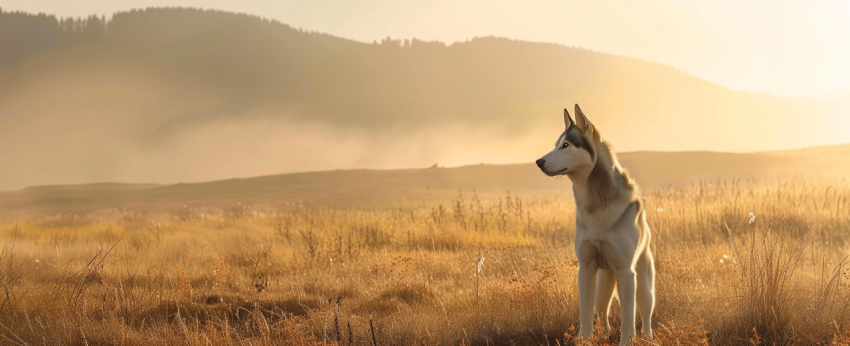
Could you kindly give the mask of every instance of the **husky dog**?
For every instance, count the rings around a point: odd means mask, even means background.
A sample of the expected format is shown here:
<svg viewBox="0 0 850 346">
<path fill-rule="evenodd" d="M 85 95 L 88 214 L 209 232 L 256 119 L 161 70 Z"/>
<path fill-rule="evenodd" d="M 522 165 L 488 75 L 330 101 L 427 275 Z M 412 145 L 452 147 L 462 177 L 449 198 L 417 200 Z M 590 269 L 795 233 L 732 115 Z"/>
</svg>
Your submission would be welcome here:
<svg viewBox="0 0 850 346">
<path fill-rule="evenodd" d="M 609 330 L 608 311 L 616 286 L 621 308 L 621 345 L 628 345 L 635 334 L 635 305 L 637 304 L 642 320 L 642 334 L 652 337 L 651 320 L 655 302 L 654 291 L 655 268 L 649 245 L 651 237 L 638 187 L 627 171 L 620 166 L 613 150 L 576 104 L 575 109 L 576 121 L 564 110 L 565 131 L 560 135 L 553 150 L 535 162 L 547 176 L 566 175 L 572 182 L 576 205 L 575 251 L 579 263 L 578 280 L 580 307 L 580 337 L 587 338 L 592 335 L 594 307 L 607 334 Z"/>
</svg>

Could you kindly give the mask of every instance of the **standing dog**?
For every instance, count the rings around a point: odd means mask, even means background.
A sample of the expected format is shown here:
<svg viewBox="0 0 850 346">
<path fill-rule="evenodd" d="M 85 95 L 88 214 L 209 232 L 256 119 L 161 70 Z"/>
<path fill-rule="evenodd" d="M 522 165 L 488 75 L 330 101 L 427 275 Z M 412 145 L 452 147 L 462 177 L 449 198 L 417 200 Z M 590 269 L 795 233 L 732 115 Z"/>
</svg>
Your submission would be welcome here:
<svg viewBox="0 0 850 346">
<path fill-rule="evenodd" d="M 635 332 L 635 307 L 636 303 L 641 315 L 643 334 L 652 337 L 651 318 L 654 307 L 654 264 L 649 245 L 651 238 L 637 184 L 619 164 L 615 153 L 576 104 L 575 109 L 576 121 L 564 110 L 565 131 L 558 138 L 554 149 L 535 163 L 548 176 L 566 175 L 572 182 L 576 205 L 575 251 L 579 263 L 578 276 L 580 307 L 580 336 L 586 339 L 593 334 L 593 305 L 607 334 L 609 330 L 608 311 L 616 286 L 621 308 L 621 345 L 628 345 Z"/>
</svg>

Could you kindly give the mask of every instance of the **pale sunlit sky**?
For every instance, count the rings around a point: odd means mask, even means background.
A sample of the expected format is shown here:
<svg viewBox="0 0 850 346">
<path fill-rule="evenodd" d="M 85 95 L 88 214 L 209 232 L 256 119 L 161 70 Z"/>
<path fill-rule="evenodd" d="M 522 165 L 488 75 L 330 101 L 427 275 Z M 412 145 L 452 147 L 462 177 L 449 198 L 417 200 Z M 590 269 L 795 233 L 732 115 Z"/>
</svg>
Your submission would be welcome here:
<svg viewBox="0 0 850 346">
<path fill-rule="evenodd" d="M 457 1 L 430 0 L 392 1 L 347 1 L 311 0 L 307 1 L 143 0 L 3 0 L 0 7 L 7 11 L 41 12 L 65 16 L 106 15 L 135 8 L 173 6 L 206 8 L 253 14 L 278 20 L 296 27 L 367 42 L 384 38 L 413 38 L 451 42 L 462 41 L 478 36 L 496 36 L 532 41 L 552 42 L 659 62 L 734 89 L 772 93 L 788 96 L 810 96 L 828 98 L 850 98 L 850 0 L 830 1 L 751 0 L 673 1 L 664 0 L 648 2 L 622 1 L 505 1 L 483 0 Z"/>
</svg>

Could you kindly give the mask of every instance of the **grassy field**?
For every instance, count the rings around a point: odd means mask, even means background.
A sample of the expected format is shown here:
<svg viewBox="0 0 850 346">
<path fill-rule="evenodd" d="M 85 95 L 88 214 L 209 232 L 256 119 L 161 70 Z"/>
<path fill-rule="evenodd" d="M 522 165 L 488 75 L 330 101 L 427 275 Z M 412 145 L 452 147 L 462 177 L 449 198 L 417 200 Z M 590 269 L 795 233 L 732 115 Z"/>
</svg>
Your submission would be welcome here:
<svg viewBox="0 0 850 346">
<path fill-rule="evenodd" d="M 472 191 L 459 191 L 451 202 L 422 201 L 405 207 L 304 207 L 294 204 L 284 209 L 234 203 L 147 213 L 120 208 L 81 213 L 30 213 L 4 217 L 0 232 L 5 242 L 0 258 L 0 343 L 12 345 L 284 345 L 371 345 L 511 345 L 581 345 L 574 337 L 578 328 L 576 269 L 573 247 L 574 205 L 566 190 L 562 196 L 538 197 L 506 194 L 481 199 Z M 794 179 L 774 182 L 707 180 L 689 187 L 645 190 L 657 271 L 656 339 L 634 341 L 645 345 L 822 344 L 850 345 L 850 296 L 846 257 L 850 237 L 850 181 L 836 179 L 814 182 Z M 618 330 L 607 336 L 594 337 L 591 344 L 617 343 Z M 616 302 L 612 310 L 615 330 L 619 321 Z"/>
</svg>

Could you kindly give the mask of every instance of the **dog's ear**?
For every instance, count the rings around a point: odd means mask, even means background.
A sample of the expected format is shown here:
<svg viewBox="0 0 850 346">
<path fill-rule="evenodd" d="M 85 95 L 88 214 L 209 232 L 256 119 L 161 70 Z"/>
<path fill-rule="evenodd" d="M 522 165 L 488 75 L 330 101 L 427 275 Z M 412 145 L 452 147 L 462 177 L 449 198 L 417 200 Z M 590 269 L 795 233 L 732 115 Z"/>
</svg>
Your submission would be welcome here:
<svg viewBox="0 0 850 346">
<path fill-rule="evenodd" d="M 589 120 L 584 114 L 581 110 L 578 104 L 575 104 L 576 121 L 576 125 L 579 131 L 586 135 L 592 135 L 594 129 L 592 124 Z"/>
<path fill-rule="evenodd" d="M 564 109 L 564 115 L 565 131 L 575 124 L 568 111 L 565 107 Z"/>
</svg>

